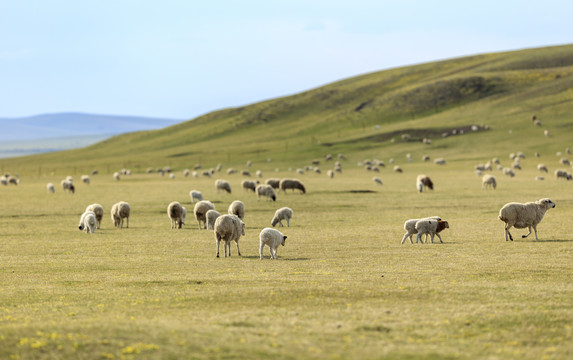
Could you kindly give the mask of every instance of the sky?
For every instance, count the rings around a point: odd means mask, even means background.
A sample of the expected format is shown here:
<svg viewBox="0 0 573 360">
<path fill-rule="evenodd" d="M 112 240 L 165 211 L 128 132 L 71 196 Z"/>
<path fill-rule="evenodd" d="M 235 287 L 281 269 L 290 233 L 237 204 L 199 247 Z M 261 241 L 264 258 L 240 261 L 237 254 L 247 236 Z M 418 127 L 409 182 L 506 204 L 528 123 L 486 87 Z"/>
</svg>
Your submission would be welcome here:
<svg viewBox="0 0 573 360">
<path fill-rule="evenodd" d="M 0 118 L 22 117 L 47 113 L 70 112 L 157 117 L 186 120 L 215 110 L 244 105 L 300 92 L 353 76 L 386 69 L 475 54 L 573 43 L 573 0 L 474 1 L 352 0 L 246 0 L 238 1 L 209 0 L 0 0 Z"/>
</svg>

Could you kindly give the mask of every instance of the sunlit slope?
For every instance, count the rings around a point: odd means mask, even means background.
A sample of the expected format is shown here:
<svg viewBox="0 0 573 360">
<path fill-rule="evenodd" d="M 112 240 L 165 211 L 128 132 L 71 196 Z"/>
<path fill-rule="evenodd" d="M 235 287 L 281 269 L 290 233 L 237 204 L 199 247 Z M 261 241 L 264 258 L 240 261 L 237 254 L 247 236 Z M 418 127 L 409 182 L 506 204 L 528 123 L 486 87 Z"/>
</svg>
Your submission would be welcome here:
<svg viewBox="0 0 573 360">
<path fill-rule="evenodd" d="M 220 110 L 165 129 L 121 135 L 83 149 L 16 159 L 2 160 L 1 165 L 5 170 L 18 168 L 21 173 L 37 171 L 40 164 L 56 171 L 60 169 L 97 168 L 102 172 L 113 171 L 126 166 L 135 170 L 168 165 L 174 168 L 186 168 L 198 163 L 211 167 L 218 163 L 227 165 L 242 164 L 247 160 L 262 162 L 269 158 L 287 165 L 306 164 L 309 159 L 321 157 L 327 153 L 346 153 L 359 158 L 368 156 L 389 157 L 407 153 L 449 157 L 449 161 L 484 159 L 516 151 L 549 153 L 563 150 L 565 146 L 573 146 L 573 51 L 573 45 L 480 55 L 382 71 L 347 79 L 291 96 L 266 101 L 238 108 Z M 471 125 L 488 126 L 490 131 L 466 132 L 463 136 L 442 137 L 442 133 Z M 535 114 L 541 122 L 541 126 L 534 125 L 530 117 Z M 414 133 L 410 141 L 403 141 L 400 135 Z M 430 137 L 432 144 L 426 145 L 419 140 Z M 544 130 L 548 130 L 551 136 L 544 136 Z"/>
</svg>

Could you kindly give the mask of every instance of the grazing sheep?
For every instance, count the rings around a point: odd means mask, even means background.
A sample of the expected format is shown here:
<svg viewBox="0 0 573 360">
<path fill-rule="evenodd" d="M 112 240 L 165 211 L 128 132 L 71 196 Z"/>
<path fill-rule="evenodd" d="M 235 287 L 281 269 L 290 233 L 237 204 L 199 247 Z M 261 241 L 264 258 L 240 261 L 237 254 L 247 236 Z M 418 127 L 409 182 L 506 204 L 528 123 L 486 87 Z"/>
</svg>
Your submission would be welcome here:
<svg viewBox="0 0 573 360">
<path fill-rule="evenodd" d="M 53 183 L 48 183 L 46 186 L 48 192 L 53 193 L 55 193 L 55 188 Z"/>
<path fill-rule="evenodd" d="M 90 183 L 90 179 L 88 175 L 82 175 L 81 177 L 81 181 L 84 183 L 89 185 Z"/>
<path fill-rule="evenodd" d="M 274 189 L 279 189 L 280 183 L 280 179 L 276 178 L 270 178 L 265 181 L 265 184 L 269 185 Z"/>
<path fill-rule="evenodd" d="M 265 245 L 269 246 L 271 260 L 276 259 L 277 255 L 277 250 L 280 245 L 285 246 L 287 236 L 284 236 L 282 233 L 275 229 L 266 227 L 260 233 L 259 237 L 260 241 L 260 247 L 259 252 L 261 261 L 263 258 L 263 250 Z"/>
<path fill-rule="evenodd" d="M 545 164 L 541 164 L 541 163 L 537 165 L 537 169 L 540 171 L 548 173 L 548 169 Z"/>
<path fill-rule="evenodd" d="M 570 161 L 568 160 L 570 159 L 565 158 L 561 158 L 560 161 L 561 164 L 564 165 L 571 165 Z"/>
<path fill-rule="evenodd" d="M 85 211 L 81 216 L 78 228 L 80 231 L 84 231 L 87 233 L 94 233 L 97 226 L 96 214 L 91 211 Z"/>
<path fill-rule="evenodd" d="M 246 191 L 253 190 L 251 191 L 255 192 L 256 187 L 259 183 L 259 181 L 243 180 L 241 183 L 241 187 Z"/>
<path fill-rule="evenodd" d="M 443 158 L 438 158 L 434 160 L 434 163 L 438 165 L 444 165 L 446 164 L 446 160 Z"/>
<path fill-rule="evenodd" d="M 220 215 L 220 213 L 215 210 L 211 210 L 208 210 L 205 216 L 206 217 L 207 229 L 214 229 L 214 225 L 216 220 Z"/>
<path fill-rule="evenodd" d="M 421 236 L 428 233 L 431 237 L 431 242 L 434 243 L 434 235 L 437 235 L 441 243 L 443 243 L 442 239 L 439 233 L 444 229 L 449 228 L 449 224 L 447 221 L 443 220 L 426 219 L 422 219 L 415 223 L 415 228 L 417 232 L 417 237 L 416 244 L 418 241 L 422 242 Z"/>
<path fill-rule="evenodd" d="M 334 176 L 334 171 L 332 170 L 328 170 L 327 173 L 327 175 L 331 180 Z"/>
<path fill-rule="evenodd" d="M 494 176 L 487 174 L 483 176 L 482 181 L 482 189 L 492 188 L 494 191 L 496 188 L 496 179 Z"/>
<path fill-rule="evenodd" d="M 395 166 L 394 166 L 393 170 L 396 172 L 400 173 L 404 173 L 403 172 L 402 168 L 398 165 L 397 165 Z"/>
<path fill-rule="evenodd" d="M 225 191 L 230 194 L 231 192 L 231 187 L 228 181 L 220 179 L 215 180 L 215 184 L 217 192 L 218 193 L 221 191 Z"/>
<path fill-rule="evenodd" d="M 180 229 L 185 222 L 186 214 L 186 208 L 182 206 L 179 202 L 173 201 L 168 205 L 167 212 L 168 216 L 171 221 L 171 227 L 172 229 L 176 228 Z"/>
<path fill-rule="evenodd" d="M 9 185 L 8 184 L 8 177 L 4 176 L 1 176 L 0 179 L 0 183 L 5 186 Z"/>
<path fill-rule="evenodd" d="M 241 256 L 241 254 L 238 242 L 241 235 L 245 236 L 245 223 L 235 215 L 221 215 L 216 219 L 214 227 L 214 232 L 217 244 L 217 257 L 219 257 L 219 249 L 221 240 L 225 241 L 224 247 L 225 257 L 227 257 L 227 248 L 228 250 L 228 256 L 231 257 L 230 244 L 231 241 L 235 241 L 237 246 L 238 255 Z"/>
<path fill-rule="evenodd" d="M 246 170 L 242 170 L 241 173 L 243 176 L 251 177 L 251 176 L 250 172 Z"/>
<path fill-rule="evenodd" d="M 104 211 L 102 206 L 99 204 L 95 203 L 88 206 L 87 207 L 85 211 L 87 212 L 89 211 L 94 212 L 97 222 L 97 229 L 101 229 L 101 222 L 103 218 Z"/>
<path fill-rule="evenodd" d="M 123 228 L 124 219 L 126 219 L 126 228 L 129 228 L 130 206 L 127 202 L 122 201 L 113 205 L 111 209 L 111 217 L 115 227 Z"/>
<path fill-rule="evenodd" d="M 536 240 L 539 240 L 537 234 L 537 226 L 543 218 L 546 211 L 551 208 L 555 208 L 555 203 L 548 198 L 544 198 L 535 202 L 521 203 L 513 202 L 505 204 L 500 210 L 499 219 L 505 223 L 505 238 L 508 242 L 508 234 L 510 240 L 513 241 L 513 238 L 509 230 L 512 226 L 519 229 L 528 227 L 529 233 L 521 237 L 525 238 L 531 234 L 531 229 L 534 229 Z"/>
<path fill-rule="evenodd" d="M 515 174 L 512 169 L 508 168 L 503 168 L 503 172 L 506 176 L 507 175 L 514 178 Z"/>
<path fill-rule="evenodd" d="M 61 181 L 61 185 L 65 193 L 66 189 L 67 190 L 73 194 L 74 192 L 75 194 L 75 187 L 72 181 L 71 181 L 67 179 Z"/>
<path fill-rule="evenodd" d="M 267 197 L 267 201 L 269 200 L 276 201 L 276 194 L 273 188 L 269 185 L 263 184 L 259 184 L 256 188 L 257 200 L 261 200 L 260 199 L 261 196 L 265 196 Z"/>
<path fill-rule="evenodd" d="M 373 177 L 372 180 L 377 184 L 382 185 L 383 183 L 381 179 L 382 178 L 377 177 Z"/>
<path fill-rule="evenodd" d="M 228 209 L 228 214 L 235 215 L 240 219 L 243 220 L 245 215 L 245 207 L 243 202 L 238 200 L 234 200 L 230 205 Z"/>
<path fill-rule="evenodd" d="M 199 229 L 206 229 L 207 227 L 206 218 L 206 214 L 208 210 L 215 210 L 215 206 L 209 201 L 207 200 L 203 200 L 196 203 L 194 209 L 194 214 L 199 226 Z M 201 226 L 201 222 L 203 222 L 203 227 Z"/>
<path fill-rule="evenodd" d="M 433 183 L 430 178 L 427 175 L 421 174 L 419 176 L 418 174 L 416 181 L 416 186 L 419 193 L 423 192 L 423 188 L 426 187 L 430 189 L 431 190 L 433 190 Z"/>
<path fill-rule="evenodd" d="M 255 174 L 256 174 L 257 177 L 262 178 L 263 176 L 262 172 L 261 170 L 257 170 Z"/>
<path fill-rule="evenodd" d="M 544 130 L 544 134 L 546 137 L 550 137 L 550 134 L 548 130 Z"/>
<path fill-rule="evenodd" d="M 204 200 L 203 199 L 202 193 L 200 191 L 196 190 L 191 190 L 189 194 L 191 198 L 193 204 L 195 200 L 200 201 Z"/>
<path fill-rule="evenodd" d="M 237 172 L 238 171 L 232 168 L 228 168 L 230 169 L 227 169 L 227 174 L 229 175 L 233 174 Z"/>
<path fill-rule="evenodd" d="M 120 173 L 118 172 L 114 172 L 113 176 L 115 180 L 119 181 L 120 179 Z"/>
<path fill-rule="evenodd" d="M 294 194 L 294 192 L 295 188 L 296 189 L 300 190 L 302 194 L 306 193 L 305 187 L 300 180 L 296 179 L 292 179 L 286 178 L 281 180 L 279 184 L 279 188 L 286 193 L 287 188 L 288 189 L 292 189 Z"/>
<path fill-rule="evenodd" d="M 185 169 L 183 172 L 184 177 L 188 177 L 190 175 L 190 171 L 189 169 Z"/>
<path fill-rule="evenodd" d="M 282 220 L 286 220 L 287 224 L 287 227 L 290 227 L 290 220 L 293 216 L 293 210 L 288 207 L 284 207 L 279 209 L 275 212 L 273 219 L 272 218 L 271 224 L 273 227 L 278 223 L 282 228 L 282 225 L 283 227 Z"/>
<path fill-rule="evenodd" d="M 557 179 L 562 178 L 566 179 L 567 180 L 573 180 L 573 176 L 568 171 L 561 169 L 559 169 L 554 171 L 554 173 Z"/>
<path fill-rule="evenodd" d="M 420 219 L 410 219 L 405 221 L 404 226 L 404 230 L 406 230 L 406 232 L 403 237 L 401 244 L 405 243 L 406 238 L 409 238 L 411 243 L 413 244 L 412 237 L 413 235 L 417 234 L 417 230 L 415 228 L 416 223 L 420 220 L 425 219 L 437 220 L 441 220 L 442 219 L 438 216 L 431 216 L 433 217 L 429 217 Z"/>
</svg>

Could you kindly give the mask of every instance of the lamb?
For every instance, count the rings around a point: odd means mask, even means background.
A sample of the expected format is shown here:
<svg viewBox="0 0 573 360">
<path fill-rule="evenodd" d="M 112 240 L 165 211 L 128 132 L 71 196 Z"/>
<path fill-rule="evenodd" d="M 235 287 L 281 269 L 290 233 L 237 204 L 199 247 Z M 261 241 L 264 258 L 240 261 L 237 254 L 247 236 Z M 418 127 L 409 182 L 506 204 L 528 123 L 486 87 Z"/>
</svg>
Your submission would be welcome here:
<svg viewBox="0 0 573 360">
<path fill-rule="evenodd" d="M 279 184 L 279 188 L 285 192 L 286 195 L 286 189 L 292 189 L 294 194 L 294 192 L 295 188 L 296 189 L 300 190 L 302 194 L 306 193 L 305 187 L 300 180 L 296 179 L 290 179 L 286 178 L 281 180 Z"/>
<path fill-rule="evenodd" d="M 404 226 L 404 230 L 406 230 L 406 232 L 403 237 L 401 244 L 405 243 L 406 238 L 409 238 L 411 243 L 413 244 L 412 237 L 413 235 L 417 234 L 417 230 L 415 228 L 416 223 L 420 220 L 423 220 L 421 219 L 410 219 L 405 221 Z M 431 216 L 433 217 L 422 218 L 425 219 L 440 220 L 442 219 L 438 216 Z"/>
<path fill-rule="evenodd" d="M 573 176 L 567 171 L 562 169 L 557 169 L 559 170 L 555 170 L 554 174 L 555 172 L 556 179 L 563 178 L 567 180 L 573 180 Z"/>
<path fill-rule="evenodd" d="M 216 220 L 220 215 L 220 213 L 215 210 L 211 210 L 208 210 L 205 216 L 206 216 L 206 221 L 208 230 L 209 229 L 214 229 L 214 224 Z"/>
<path fill-rule="evenodd" d="M 217 192 L 218 193 L 221 191 L 225 191 L 230 194 L 231 192 L 231 187 L 228 181 L 220 179 L 215 180 L 215 184 Z"/>
<path fill-rule="evenodd" d="M 53 183 L 48 183 L 46 186 L 48 192 L 53 193 L 55 193 L 55 188 Z"/>
<path fill-rule="evenodd" d="M 274 178 L 270 178 L 265 181 L 265 184 L 269 185 L 274 189 L 279 189 L 280 187 L 280 179 Z"/>
<path fill-rule="evenodd" d="M 230 205 L 228 209 L 228 214 L 235 215 L 240 219 L 243 220 L 245 215 L 245 208 L 244 203 L 238 200 L 234 200 Z"/>
<path fill-rule="evenodd" d="M 259 237 L 260 241 L 260 247 L 259 251 L 260 259 L 263 260 L 263 250 L 265 245 L 269 246 L 271 260 L 276 259 L 277 255 L 277 250 L 280 245 L 285 246 L 287 236 L 285 236 L 277 230 L 272 228 L 264 228 L 260 233 Z"/>
<path fill-rule="evenodd" d="M 217 244 L 217 257 L 219 257 L 219 249 L 221 240 L 225 241 L 224 247 L 225 257 L 227 257 L 227 248 L 228 250 L 228 256 L 231 256 L 230 248 L 231 248 L 230 242 L 234 240 L 237 246 L 238 255 L 241 256 L 241 254 L 238 242 L 241 235 L 245 236 L 245 223 L 235 215 L 222 215 L 217 218 L 214 227 L 214 232 Z"/>
<path fill-rule="evenodd" d="M 513 202 L 505 204 L 500 210 L 499 219 L 505 223 L 505 238 L 507 242 L 509 238 L 513 242 L 513 238 L 509 230 L 512 226 L 519 229 L 528 227 L 529 233 L 521 237 L 525 238 L 531 234 L 531 229 L 533 228 L 535 232 L 535 236 L 536 240 L 539 240 L 537 234 L 537 225 L 540 223 L 548 209 L 555 208 L 555 203 L 547 197 L 534 202 L 522 203 Z"/>
<path fill-rule="evenodd" d="M 75 187 L 73 184 L 73 182 L 67 179 L 61 181 L 61 185 L 65 193 L 66 189 L 67 190 L 71 192 L 72 194 L 75 193 Z"/>
<path fill-rule="evenodd" d="M 87 233 L 94 233 L 97 226 L 96 216 L 94 212 L 90 211 L 86 211 L 81 215 L 80 222 L 78 226 L 79 231 L 84 231 Z"/>
<path fill-rule="evenodd" d="M 199 229 L 207 229 L 206 216 L 207 211 L 216 209 L 215 208 L 215 207 L 210 201 L 206 200 L 203 200 L 196 203 L 194 209 L 194 214 L 199 226 Z M 203 227 L 201 226 L 201 222 L 203 222 Z"/>
<path fill-rule="evenodd" d="M 111 217 L 115 227 L 119 228 L 123 228 L 124 219 L 126 219 L 126 228 L 130 228 L 129 227 L 130 205 L 126 202 L 122 201 L 113 205 L 111 209 Z"/>
<path fill-rule="evenodd" d="M 542 171 L 548 173 L 548 169 L 545 164 L 541 164 L 541 163 L 537 165 L 537 169 L 540 171 Z"/>
<path fill-rule="evenodd" d="M 194 202 L 194 200 L 201 201 L 203 200 L 203 197 L 201 192 L 197 190 L 191 190 L 189 194 L 191 198 L 193 204 Z"/>
<path fill-rule="evenodd" d="M 103 218 L 104 211 L 102 206 L 99 204 L 95 203 L 88 206 L 85 211 L 87 212 L 89 211 L 94 212 L 97 222 L 97 229 L 101 229 L 101 222 Z"/>
<path fill-rule="evenodd" d="M 259 181 L 243 180 L 241 183 L 242 188 L 246 191 L 253 190 L 251 191 L 255 192 L 256 187 L 259 183 Z"/>
<path fill-rule="evenodd" d="M 416 244 L 418 241 L 422 242 L 421 236 L 428 233 L 431 237 L 431 242 L 434 243 L 434 235 L 437 235 L 441 243 L 443 243 L 442 239 L 439 233 L 444 229 L 449 228 L 449 224 L 447 221 L 443 220 L 426 219 L 422 219 L 415 223 L 415 228 L 417 232 L 417 237 Z"/>
<path fill-rule="evenodd" d="M 274 190 L 270 185 L 262 184 L 261 184 L 256 187 L 257 200 L 260 200 L 261 195 L 262 196 L 266 196 L 268 201 L 269 200 L 276 201 L 276 195 Z"/>
<path fill-rule="evenodd" d="M 179 202 L 173 201 L 168 205 L 167 212 L 168 216 L 171 220 L 171 227 L 172 229 L 176 228 L 180 229 L 185 222 L 186 214 L 186 208 L 182 206 Z"/>
<path fill-rule="evenodd" d="M 282 227 L 283 226 L 282 221 L 282 220 L 286 220 L 287 224 L 287 227 L 290 227 L 290 220 L 293 216 L 293 211 L 291 208 L 287 207 L 282 207 L 276 211 L 273 218 L 270 224 L 274 227 L 277 223 Z"/>
<path fill-rule="evenodd" d="M 494 176 L 487 174 L 483 176 L 482 181 L 482 189 L 492 188 L 494 191 L 496 188 L 496 179 Z"/>
<path fill-rule="evenodd" d="M 417 176 L 416 182 L 416 186 L 418 190 L 419 193 L 423 192 L 423 188 L 426 187 L 430 189 L 431 190 L 433 190 L 433 183 L 430 178 L 427 175 L 421 174 Z"/>
</svg>

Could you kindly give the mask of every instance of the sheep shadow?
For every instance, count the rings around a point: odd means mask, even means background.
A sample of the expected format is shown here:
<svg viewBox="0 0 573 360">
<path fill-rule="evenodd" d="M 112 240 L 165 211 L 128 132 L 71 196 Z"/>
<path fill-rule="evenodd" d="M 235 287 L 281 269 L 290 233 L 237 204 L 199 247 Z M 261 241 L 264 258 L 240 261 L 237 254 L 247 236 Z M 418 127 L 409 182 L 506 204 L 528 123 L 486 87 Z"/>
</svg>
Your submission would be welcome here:
<svg viewBox="0 0 573 360">
<path fill-rule="evenodd" d="M 541 240 L 530 239 L 532 240 L 527 239 L 529 240 L 523 240 L 523 242 L 536 243 L 562 243 L 573 242 L 573 239 L 559 239 Z"/>
<path fill-rule="evenodd" d="M 278 255 L 277 260 L 282 261 L 309 261 L 312 259 L 304 257 L 296 258 L 287 258 L 279 256 Z M 255 255 L 249 255 L 247 256 L 240 256 L 243 258 L 254 260 L 260 260 L 260 259 L 259 255 L 253 256 Z M 268 254 L 264 254 L 264 259 L 262 260 L 270 260 L 270 258 Z"/>
</svg>

